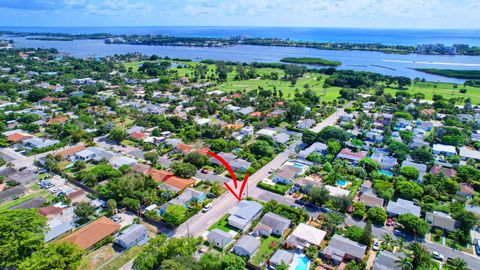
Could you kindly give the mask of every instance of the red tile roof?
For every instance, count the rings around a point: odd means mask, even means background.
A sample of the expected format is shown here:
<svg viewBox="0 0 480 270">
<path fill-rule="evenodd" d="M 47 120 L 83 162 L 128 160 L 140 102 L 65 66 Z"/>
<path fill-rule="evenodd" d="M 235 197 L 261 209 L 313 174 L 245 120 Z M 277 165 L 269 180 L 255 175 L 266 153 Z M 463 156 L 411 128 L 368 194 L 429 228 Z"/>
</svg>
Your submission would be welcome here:
<svg viewBox="0 0 480 270">
<path fill-rule="evenodd" d="M 138 131 L 137 132 L 131 133 L 130 136 L 138 140 L 139 140 L 145 137 L 146 135 L 147 134 Z"/>
<path fill-rule="evenodd" d="M 34 136 L 24 133 L 13 133 L 7 137 L 8 140 L 12 142 L 19 142 L 29 138 L 31 138 Z"/>
<path fill-rule="evenodd" d="M 70 148 L 56 153 L 55 155 L 60 155 L 63 159 L 67 158 L 67 157 L 72 155 L 85 149 L 86 147 L 83 145 L 78 145 Z"/>
<path fill-rule="evenodd" d="M 70 199 L 73 199 L 84 195 L 86 193 L 83 190 L 79 189 L 75 191 L 70 193 L 71 194 L 69 194 L 66 196 Z"/>
<path fill-rule="evenodd" d="M 176 148 L 184 153 L 188 153 L 192 151 L 194 148 L 194 146 L 185 144 L 183 143 L 179 143 Z"/>
<path fill-rule="evenodd" d="M 42 99 L 40 100 L 42 101 L 47 102 L 60 101 L 68 99 L 64 97 L 60 98 L 58 98 L 47 96 L 49 97 L 46 97 Z"/>
<path fill-rule="evenodd" d="M 437 174 L 442 173 L 446 176 L 448 177 L 452 177 L 456 176 L 457 173 L 454 169 L 450 168 L 444 168 L 440 166 L 433 166 L 431 169 L 431 173 L 433 174 Z"/>
<path fill-rule="evenodd" d="M 57 117 L 49 119 L 46 123 L 47 125 L 54 124 L 62 124 L 68 121 L 69 118 L 65 116 L 57 116 Z"/>
<path fill-rule="evenodd" d="M 150 169 L 148 173 L 152 178 L 154 181 L 158 182 L 162 182 L 175 175 L 171 172 L 164 170 Z"/>
<path fill-rule="evenodd" d="M 169 178 L 164 182 L 167 185 L 174 187 L 180 190 L 184 190 L 186 188 L 191 186 L 195 184 L 195 181 L 191 179 L 185 179 L 174 176 L 173 176 Z"/>
<path fill-rule="evenodd" d="M 64 210 L 65 209 L 53 206 L 46 206 L 48 207 L 43 207 L 38 209 L 39 213 L 44 216 L 54 215 L 62 213 Z"/>
<path fill-rule="evenodd" d="M 262 117 L 262 112 L 256 111 L 257 112 L 252 112 L 250 115 L 250 116 L 258 118 Z"/>
<path fill-rule="evenodd" d="M 77 230 L 63 239 L 61 240 L 75 244 L 83 249 L 88 249 L 100 241 L 113 234 L 119 230 L 121 226 L 113 221 L 103 216 L 98 219 Z"/>
</svg>

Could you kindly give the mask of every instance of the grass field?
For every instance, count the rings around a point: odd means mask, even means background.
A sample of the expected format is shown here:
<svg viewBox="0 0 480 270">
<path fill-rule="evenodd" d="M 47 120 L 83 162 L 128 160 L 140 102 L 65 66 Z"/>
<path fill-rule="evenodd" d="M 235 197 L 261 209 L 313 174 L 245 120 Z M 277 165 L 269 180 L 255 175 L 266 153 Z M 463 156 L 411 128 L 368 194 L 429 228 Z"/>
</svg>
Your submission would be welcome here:
<svg viewBox="0 0 480 270">
<path fill-rule="evenodd" d="M 314 73 L 308 73 L 303 77 L 298 79 L 296 84 L 293 87 L 289 81 L 261 79 L 253 79 L 236 81 L 234 79 L 237 73 L 234 66 L 228 76 L 227 81 L 218 85 L 214 88 L 228 93 L 233 91 L 252 90 L 262 87 L 265 89 L 272 89 L 275 87 L 283 92 L 285 99 L 294 99 L 296 89 L 303 93 L 305 84 L 318 95 L 320 96 L 322 101 L 332 101 L 338 98 L 340 89 L 339 87 L 331 87 L 324 89 L 323 84 L 327 76 Z M 454 88 L 454 84 L 450 83 L 430 82 L 416 82 L 409 86 L 406 90 L 402 90 L 392 87 L 386 87 L 384 92 L 394 94 L 398 91 L 408 91 L 413 94 L 418 93 L 424 93 L 426 99 L 431 100 L 434 94 L 438 94 L 443 95 L 445 99 L 454 98 L 471 98 L 473 104 L 480 104 L 480 88 L 460 85 Z M 258 76 L 269 75 L 273 72 L 278 73 L 279 78 L 284 75 L 283 70 L 271 68 L 257 68 L 256 72 Z M 194 68 L 171 68 L 177 71 L 180 77 L 187 75 L 191 78 L 194 72 Z M 138 70 L 138 66 L 141 61 L 124 63 L 125 67 L 132 67 L 134 71 Z M 213 75 L 215 69 L 215 65 L 208 65 L 207 77 Z M 193 67 L 199 64 L 196 62 L 175 62 L 185 64 Z M 468 90 L 464 95 L 459 91 L 463 88 Z"/>
<path fill-rule="evenodd" d="M 325 76 L 321 76 L 320 80 L 317 80 L 318 74 L 306 74 L 303 78 L 298 79 L 296 85 L 293 87 L 289 81 L 259 79 L 255 79 L 236 81 L 229 81 L 218 86 L 218 89 L 227 92 L 242 90 L 251 90 L 258 89 L 258 87 L 262 87 L 265 89 L 273 89 L 273 87 L 282 91 L 285 99 L 293 99 L 295 96 L 295 90 L 298 89 L 301 93 L 305 90 L 304 86 L 308 83 L 309 88 L 321 97 L 321 101 L 332 101 L 337 98 L 338 98 L 340 89 L 339 87 L 332 87 L 324 89 L 323 84 L 325 80 Z M 266 69 L 270 71 L 263 69 L 259 69 L 256 71 L 270 73 L 274 69 Z"/>
<path fill-rule="evenodd" d="M 20 204 L 34 198 L 39 197 L 43 197 L 47 199 L 48 200 L 53 198 L 53 195 L 52 195 L 45 190 L 40 190 L 31 194 L 21 197 L 16 200 L 11 201 L 4 204 L 0 205 L 0 210 L 6 210 L 10 208 Z"/>
<path fill-rule="evenodd" d="M 250 262 L 254 265 L 258 265 L 263 262 L 265 261 L 275 252 L 279 245 L 279 238 L 272 236 L 268 236 L 270 237 L 261 240 L 261 243 L 259 248 L 256 253 L 252 257 Z"/>
<path fill-rule="evenodd" d="M 431 100 L 433 95 L 436 94 L 442 95 L 445 99 L 454 98 L 471 98 L 473 104 L 480 104 L 480 88 L 460 85 L 455 89 L 454 84 L 450 83 L 423 82 L 419 82 L 408 87 L 408 90 L 400 90 L 393 88 L 385 88 L 385 92 L 393 94 L 398 91 L 408 91 L 413 94 L 417 93 L 421 93 L 425 94 L 425 99 Z M 463 88 L 467 89 L 467 93 L 463 94 L 458 91 Z"/>
</svg>

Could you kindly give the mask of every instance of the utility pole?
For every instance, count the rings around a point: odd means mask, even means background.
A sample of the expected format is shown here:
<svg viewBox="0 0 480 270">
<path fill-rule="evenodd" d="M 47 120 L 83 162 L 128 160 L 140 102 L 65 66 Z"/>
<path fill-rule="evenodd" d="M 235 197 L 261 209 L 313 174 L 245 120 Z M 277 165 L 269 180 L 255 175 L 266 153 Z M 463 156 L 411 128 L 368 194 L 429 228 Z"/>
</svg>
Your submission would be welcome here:
<svg viewBox="0 0 480 270">
<path fill-rule="evenodd" d="M 190 237 L 189 224 L 188 220 L 187 223 L 187 237 Z"/>
</svg>

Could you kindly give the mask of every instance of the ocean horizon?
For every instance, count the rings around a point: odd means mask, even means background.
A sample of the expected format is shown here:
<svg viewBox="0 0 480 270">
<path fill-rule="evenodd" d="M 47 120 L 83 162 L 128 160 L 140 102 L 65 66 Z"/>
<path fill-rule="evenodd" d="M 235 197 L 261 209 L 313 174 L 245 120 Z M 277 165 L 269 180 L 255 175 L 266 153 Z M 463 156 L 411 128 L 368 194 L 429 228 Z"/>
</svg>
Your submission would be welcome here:
<svg viewBox="0 0 480 270">
<path fill-rule="evenodd" d="M 396 28 L 392 29 L 374 28 L 345 28 L 323 27 L 274 27 L 224 26 L 139 26 L 93 27 L 55 27 L 33 26 L 0 26 L 0 31 L 25 32 L 48 33 L 84 34 L 107 33 L 117 35 L 147 35 L 151 34 L 156 35 L 163 35 L 197 37 L 208 37 L 223 38 L 237 36 L 245 36 L 257 38 L 274 38 L 289 39 L 297 41 L 334 42 L 359 43 L 380 43 L 388 45 L 408 45 L 431 44 L 441 43 L 446 45 L 461 44 L 467 44 L 475 46 L 480 46 L 480 29 L 404 29 Z"/>
</svg>

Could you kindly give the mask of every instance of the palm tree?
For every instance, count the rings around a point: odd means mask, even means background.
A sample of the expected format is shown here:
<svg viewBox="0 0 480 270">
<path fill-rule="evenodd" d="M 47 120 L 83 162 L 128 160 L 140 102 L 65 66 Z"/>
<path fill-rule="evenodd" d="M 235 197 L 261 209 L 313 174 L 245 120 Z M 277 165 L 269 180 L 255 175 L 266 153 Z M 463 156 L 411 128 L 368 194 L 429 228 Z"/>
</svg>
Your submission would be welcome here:
<svg viewBox="0 0 480 270">
<path fill-rule="evenodd" d="M 406 243 L 404 239 L 402 238 L 398 238 L 395 242 L 399 249 L 399 251 L 403 251 L 402 250 Z"/>
<path fill-rule="evenodd" d="M 403 270 L 413 270 L 413 265 L 410 258 L 405 256 L 406 257 L 402 257 L 395 261 L 397 267 L 398 267 Z"/>
<path fill-rule="evenodd" d="M 448 269 L 453 270 L 468 270 L 467 262 L 463 259 L 459 258 L 455 258 L 448 261 L 447 262 Z"/>
<path fill-rule="evenodd" d="M 388 247 L 392 245 L 393 240 L 392 236 L 389 234 L 386 233 L 382 235 L 383 241 L 383 242 L 385 245 L 388 250 Z"/>
<path fill-rule="evenodd" d="M 409 248 L 412 252 L 411 256 L 412 258 L 412 262 L 414 269 L 416 269 L 421 266 L 428 267 L 432 264 L 432 256 L 426 248 L 421 244 L 417 242 L 415 242 L 411 244 L 410 243 Z"/>
</svg>

